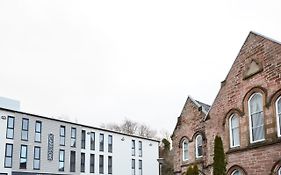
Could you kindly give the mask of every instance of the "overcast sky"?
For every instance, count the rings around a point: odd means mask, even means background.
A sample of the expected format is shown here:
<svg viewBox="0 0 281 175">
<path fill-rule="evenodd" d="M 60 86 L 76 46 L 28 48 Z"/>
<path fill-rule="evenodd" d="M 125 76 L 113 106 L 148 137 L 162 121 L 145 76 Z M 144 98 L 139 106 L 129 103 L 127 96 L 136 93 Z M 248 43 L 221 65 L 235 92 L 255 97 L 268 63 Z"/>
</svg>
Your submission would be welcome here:
<svg viewBox="0 0 281 175">
<path fill-rule="evenodd" d="M 93 126 L 98 126 L 102 123 L 114 122 L 119 123 L 126 117 L 139 122 L 145 123 L 158 130 L 165 129 L 172 132 L 188 95 L 207 104 L 212 104 L 220 86 L 220 82 L 223 81 L 247 36 L 251 30 L 281 41 L 281 0 L 211 0 L 181 1 L 149 0 L 135 1 L 131 0 L 93 1 L 48 0 L 42 1 L 21 1 L 0 1 L 0 78 L 1 82 L 0 91 L 0 96 L 16 99 L 20 101 L 22 111 L 51 117 L 62 118 Z"/>
</svg>

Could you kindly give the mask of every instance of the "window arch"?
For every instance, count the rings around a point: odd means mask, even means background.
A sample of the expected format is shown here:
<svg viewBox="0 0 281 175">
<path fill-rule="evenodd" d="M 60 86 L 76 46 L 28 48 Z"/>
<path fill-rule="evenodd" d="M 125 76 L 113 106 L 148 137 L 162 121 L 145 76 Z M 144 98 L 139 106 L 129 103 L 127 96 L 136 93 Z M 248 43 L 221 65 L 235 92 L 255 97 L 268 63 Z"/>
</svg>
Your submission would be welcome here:
<svg viewBox="0 0 281 175">
<path fill-rule="evenodd" d="M 240 171 L 236 169 L 237 170 L 235 170 L 230 174 L 233 175 L 243 175 Z"/>
<path fill-rule="evenodd" d="M 252 143 L 262 141 L 265 139 L 264 134 L 264 118 L 263 107 L 263 103 L 262 94 L 260 93 L 254 93 L 249 99 L 248 104 L 249 114 L 249 118 L 250 136 L 250 142 Z"/>
<path fill-rule="evenodd" d="M 229 117 L 229 122 L 230 138 L 230 146 L 231 148 L 234 147 L 240 146 L 240 142 L 239 127 L 239 118 L 236 114 L 232 114 L 230 118 Z"/>
<path fill-rule="evenodd" d="M 183 158 L 182 156 L 183 160 L 184 161 L 188 160 L 188 141 L 186 140 L 185 139 L 182 143 L 182 152 Z"/>
<path fill-rule="evenodd" d="M 276 104 L 276 112 L 277 126 L 277 131 L 278 137 L 281 137 L 281 96 L 277 99 Z"/>
<path fill-rule="evenodd" d="M 196 138 L 196 158 L 199 158 L 203 156 L 203 140 L 201 135 L 197 135 Z"/>
</svg>

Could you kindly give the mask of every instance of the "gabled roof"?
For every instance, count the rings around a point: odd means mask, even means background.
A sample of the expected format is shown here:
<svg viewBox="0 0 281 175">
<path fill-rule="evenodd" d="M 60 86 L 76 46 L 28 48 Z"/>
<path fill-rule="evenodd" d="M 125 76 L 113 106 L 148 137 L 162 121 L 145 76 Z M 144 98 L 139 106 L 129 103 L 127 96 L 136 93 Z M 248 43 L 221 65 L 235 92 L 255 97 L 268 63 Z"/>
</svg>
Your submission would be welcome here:
<svg viewBox="0 0 281 175">
<path fill-rule="evenodd" d="M 203 103 L 197 100 L 195 100 L 190 96 L 189 95 L 184 106 L 184 109 L 189 98 L 198 108 L 202 108 L 202 112 L 206 115 L 208 112 L 210 108 L 210 105 Z"/>
<path fill-rule="evenodd" d="M 185 110 L 185 108 L 187 105 L 189 98 L 190 100 L 190 101 L 198 107 L 198 109 L 202 111 L 205 115 L 205 116 L 207 115 L 209 110 L 211 107 L 210 105 L 203 103 L 197 100 L 195 100 L 190 96 L 189 95 L 185 103 L 181 113 L 180 116 L 179 118 L 178 116 L 178 120 L 174 130 L 171 136 L 172 138 L 174 135 L 174 133 L 176 129 L 179 124 L 180 118 L 183 114 Z"/>
<path fill-rule="evenodd" d="M 271 38 L 258 33 L 253 31 L 250 31 L 250 32 L 247 37 L 239 51 L 231 67 L 230 68 L 228 73 L 227 74 L 225 79 L 221 82 L 222 84 L 223 85 L 227 79 L 234 65 L 234 64 L 239 57 L 240 53 L 243 48 L 247 43 L 250 37 L 253 35 L 260 37 L 266 40 L 270 41 L 279 45 L 281 45 L 281 42 L 275 40 Z M 204 120 L 210 119 L 209 118 L 209 113 L 211 109 L 212 108 L 209 108 L 208 113 L 206 115 Z M 215 103 L 216 99 L 220 93 L 221 89 L 218 92 L 216 97 L 213 103 Z"/>
</svg>

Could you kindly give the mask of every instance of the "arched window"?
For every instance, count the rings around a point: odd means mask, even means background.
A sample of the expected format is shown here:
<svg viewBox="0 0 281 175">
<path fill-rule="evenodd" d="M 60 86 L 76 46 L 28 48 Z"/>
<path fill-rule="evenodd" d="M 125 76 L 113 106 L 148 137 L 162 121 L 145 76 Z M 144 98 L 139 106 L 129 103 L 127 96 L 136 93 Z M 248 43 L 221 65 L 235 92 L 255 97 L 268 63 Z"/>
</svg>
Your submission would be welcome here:
<svg viewBox="0 0 281 175">
<path fill-rule="evenodd" d="M 249 99 L 248 105 L 249 107 L 249 117 L 250 135 L 250 142 L 252 143 L 264 140 L 264 117 L 263 108 L 262 95 L 259 93 L 254 93 Z"/>
<path fill-rule="evenodd" d="M 230 138 L 230 147 L 235 147 L 240 146 L 239 130 L 239 119 L 237 115 L 234 114 L 230 117 L 229 122 Z"/>
<path fill-rule="evenodd" d="M 202 157 L 203 153 L 203 140 L 201 135 L 197 135 L 196 138 L 196 158 L 198 158 Z"/>
<path fill-rule="evenodd" d="M 242 173 L 238 170 L 234 170 L 231 175 L 242 175 Z"/>
<path fill-rule="evenodd" d="M 188 160 L 188 141 L 186 140 L 184 140 L 182 144 L 182 148 L 183 160 L 184 161 Z"/>
<path fill-rule="evenodd" d="M 276 104 L 276 110 L 277 124 L 277 129 L 278 137 L 281 137 L 281 96 L 277 99 Z"/>
</svg>

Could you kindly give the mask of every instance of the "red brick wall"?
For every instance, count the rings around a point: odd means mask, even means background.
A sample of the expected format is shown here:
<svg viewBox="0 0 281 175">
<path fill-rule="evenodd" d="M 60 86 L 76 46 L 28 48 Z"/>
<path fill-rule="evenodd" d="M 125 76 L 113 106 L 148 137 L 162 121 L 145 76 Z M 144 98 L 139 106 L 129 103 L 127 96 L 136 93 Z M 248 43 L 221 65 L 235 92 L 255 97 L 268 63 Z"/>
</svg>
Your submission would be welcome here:
<svg viewBox="0 0 281 175">
<path fill-rule="evenodd" d="M 273 174 L 276 174 L 277 167 L 279 167 L 281 162 L 281 138 L 277 138 L 276 116 L 275 101 L 281 94 L 281 45 L 254 33 L 250 33 L 232 66 L 213 104 L 207 119 L 204 123 L 203 120 L 205 114 L 199 110 L 197 106 L 189 98 L 187 101 L 180 117 L 172 138 L 173 142 L 175 172 L 184 172 L 187 166 L 196 162 L 203 166 L 205 174 L 211 174 L 211 168 L 213 156 L 213 147 L 215 135 L 220 135 L 223 141 L 228 163 L 227 168 L 229 170 L 228 175 L 237 166 L 241 167 L 248 175 L 265 175 L 269 174 L 274 170 Z M 260 92 L 263 96 L 263 103 L 265 134 L 265 141 L 257 143 L 250 143 L 248 104 L 248 98 L 255 92 Z M 229 147 L 229 125 L 228 120 L 232 113 L 236 113 L 239 117 L 240 131 L 240 147 L 234 149 Z M 195 138 L 194 136 L 197 131 L 205 131 L 206 139 L 204 142 L 204 151 L 203 158 L 199 160 L 195 160 Z M 180 142 L 183 137 L 187 137 L 190 141 L 189 146 L 189 160 L 185 162 L 182 161 L 182 151 Z M 253 59 L 261 69 L 255 74 L 249 77 L 245 77 L 247 71 Z"/>
<path fill-rule="evenodd" d="M 206 122 L 206 127 L 205 131 L 208 142 L 206 153 L 206 164 L 211 166 L 212 162 L 213 145 L 215 134 L 222 136 L 225 150 L 228 154 L 228 168 L 235 164 L 241 166 L 247 171 L 248 175 L 265 175 L 269 174 L 272 167 L 281 157 L 281 147 L 280 143 L 281 139 L 277 137 L 275 106 L 275 100 L 281 92 L 281 45 L 253 33 L 250 33 L 246 41 L 241 49 L 226 78 L 215 100 L 209 113 L 209 118 Z M 250 144 L 249 131 L 249 119 L 247 102 L 250 95 L 255 92 L 260 92 L 263 94 L 265 127 L 265 137 L 266 141 L 256 144 Z M 240 146 L 237 153 L 229 148 L 229 138 L 228 119 L 233 110 L 239 114 L 240 122 Z M 244 75 L 252 59 L 259 63 L 263 70 L 260 72 L 252 76 L 245 79 Z M 268 145 L 273 143 L 276 143 L 270 146 Z"/>
<path fill-rule="evenodd" d="M 199 163 L 204 159 L 197 159 L 196 161 L 195 154 L 195 142 L 196 132 L 197 134 L 199 130 L 200 131 L 204 133 L 204 125 L 203 120 L 205 116 L 205 114 L 199 109 L 197 105 L 194 104 L 190 98 L 188 98 L 181 115 L 178 119 L 178 122 L 173 135 L 172 138 L 173 143 L 174 159 L 174 168 L 175 172 L 185 172 L 188 165 L 192 164 L 196 162 L 197 162 L 199 166 L 203 166 Z M 183 155 L 182 154 L 182 148 L 181 141 L 184 137 L 188 139 L 189 141 L 189 160 L 183 162 L 182 159 Z"/>
</svg>

